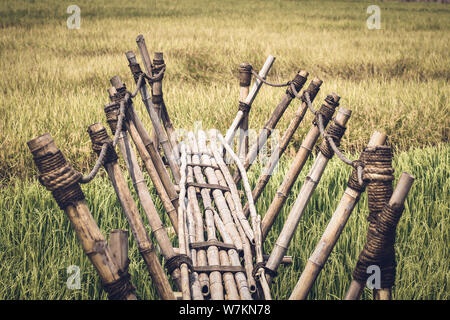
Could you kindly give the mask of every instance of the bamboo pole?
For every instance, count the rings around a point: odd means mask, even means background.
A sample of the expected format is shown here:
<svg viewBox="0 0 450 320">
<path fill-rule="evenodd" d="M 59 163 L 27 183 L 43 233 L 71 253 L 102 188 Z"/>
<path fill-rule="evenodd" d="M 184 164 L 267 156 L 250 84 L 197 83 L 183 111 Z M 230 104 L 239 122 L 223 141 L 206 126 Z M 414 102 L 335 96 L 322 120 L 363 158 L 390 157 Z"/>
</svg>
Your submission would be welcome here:
<svg viewBox="0 0 450 320">
<path fill-rule="evenodd" d="M 121 270 L 126 270 L 129 264 L 128 251 L 128 231 L 126 230 L 115 229 L 110 231 L 110 236 L 109 245 L 112 255 L 116 262 L 118 266 Z"/>
<path fill-rule="evenodd" d="M 47 181 L 45 178 L 51 176 L 55 179 L 62 178 L 61 170 L 68 165 L 65 158 L 57 147 L 50 135 L 47 133 L 26 142 L 33 156 L 34 161 L 40 173 L 40 181 L 46 188 L 51 190 L 61 209 L 65 211 L 75 231 L 85 253 L 93 265 L 100 277 L 104 288 L 108 293 L 110 299 L 136 300 L 133 287 L 127 277 L 123 275 L 104 237 L 92 216 L 84 200 L 84 195 L 79 185 L 75 180 L 71 183 L 66 181 L 63 185 L 55 186 L 53 179 Z"/>
<path fill-rule="evenodd" d="M 193 223 L 195 227 L 195 238 L 193 242 L 205 242 L 204 231 L 204 226 L 203 219 L 198 202 L 195 187 L 189 186 L 187 189 L 189 207 L 192 213 L 193 217 Z M 210 296 L 209 282 L 209 278 L 208 274 L 204 273 L 200 273 L 198 277 L 201 289 L 203 296 Z M 195 251 L 196 260 L 193 259 L 194 266 L 207 266 L 208 264 L 207 255 L 205 249 L 200 249 Z M 187 165 L 187 183 L 191 183 L 194 182 L 194 172 L 192 166 Z M 191 153 L 190 146 L 186 144 L 187 158 L 188 163 L 192 163 L 192 158 L 189 154 Z M 192 249 L 193 251 L 196 249 Z"/>
<path fill-rule="evenodd" d="M 190 250 L 190 243 L 195 241 L 195 227 L 194 218 L 190 209 L 190 206 L 186 207 L 186 201 L 187 163 L 186 145 L 181 144 L 181 165 L 180 196 L 180 206 L 178 210 L 178 218 L 179 228 L 182 232 L 178 240 L 180 247 L 180 252 L 190 257 L 195 266 L 197 262 L 197 257 L 195 249 Z M 184 262 L 180 267 L 182 274 L 182 290 L 184 300 L 188 300 L 192 297 L 193 300 L 203 300 L 203 296 L 197 271 L 189 275 L 189 270 L 187 265 Z M 188 291 L 190 286 L 191 292 Z"/>
<path fill-rule="evenodd" d="M 233 140 L 236 131 L 241 122 L 244 117 L 244 112 L 241 110 L 239 110 L 236 115 L 234 120 L 233 120 L 232 124 L 227 131 L 225 138 L 225 141 L 229 144 L 231 144 Z M 255 79 L 254 85 L 249 93 L 246 98 L 244 102 L 250 108 L 259 90 L 262 85 L 262 81 Z M 265 79 L 267 75 L 275 60 L 275 57 L 269 55 L 260 71 L 258 73 L 260 77 Z"/>
<path fill-rule="evenodd" d="M 258 136 L 257 141 L 253 144 L 248 153 L 243 164 L 245 169 L 248 170 L 253 163 L 257 156 L 269 137 L 270 137 L 275 127 L 281 118 L 295 96 L 290 87 L 286 91 L 286 93 L 282 100 L 275 109 L 268 120 Z M 303 86 L 306 81 L 309 74 L 305 70 L 300 70 L 296 75 L 292 81 L 298 93 Z M 234 178 L 236 185 L 240 180 L 241 179 L 239 171 L 236 171 Z"/>
<path fill-rule="evenodd" d="M 178 165 L 171 145 L 168 139 L 164 134 L 161 124 L 158 120 L 158 116 L 153 108 L 149 108 L 150 116 L 154 129 L 158 137 L 160 143 L 162 147 L 170 168 L 175 181 L 178 185 L 180 178 L 180 169 Z M 118 92 L 120 91 L 127 90 L 124 84 L 118 76 L 114 76 L 110 81 L 113 86 L 115 87 Z M 130 101 L 128 109 L 130 109 L 131 103 Z"/>
<path fill-rule="evenodd" d="M 289 193 L 291 190 L 299 174 L 303 168 L 316 142 L 320 135 L 319 127 L 314 123 L 305 137 L 299 149 L 296 154 L 294 159 L 282 183 L 278 189 L 273 200 L 265 214 L 262 221 L 262 238 L 264 242 L 274 222 L 285 202 Z M 335 108 L 340 98 L 335 94 L 333 98 L 336 105 L 333 105 L 325 101 L 324 106 L 331 108 Z M 328 121 L 324 118 L 324 127 L 326 127 Z"/>
<path fill-rule="evenodd" d="M 408 173 L 404 172 L 401 175 L 392 195 L 388 203 L 390 207 L 398 208 L 402 208 L 411 187 L 414 181 L 414 177 Z M 347 300 L 358 300 L 364 288 L 365 283 L 361 283 L 353 279 L 344 299 Z M 375 299 L 386 300 L 392 299 L 391 288 L 384 288 L 375 291 Z"/>
<path fill-rule="evenodd" d="M 134 151 L 126 131 L 122 131 L 119 136 L 118 144 L 126 166 L 141 204 L 153 233 L 164 257 L 167 260 L 176 255 L 174 250 L 166 229 L 163 224 L 153 202 L 143 174 L 141 170 Z M 172 278 L 180 289 L 180 272 L 178 268 L 172 272 Z"/>
<path fill-rule="evenodd" d="M 212 209 L 212 201 L 208 189 L 200 189 L 204 210 L 207 237 L 207 241 L 217 241 L 215 223 Z M 188 140 L 192 155 L 192 162 L 194 165 L 193 169 L 195 178 L 198 183 L 204 183 L 206 182 L 200 166 L 195 166 L 195 164 L 201 164 L 199 151 L 195 136 L 192 132 L 188 132 Z M 224 300 L 224 289 L 222 281 L 222 273 L 215 271 L 210 273 L 209 277 L 210 281 L 209 289 L 212 300 Z M 220 265 L 219 252 L 217 246 L 208 246 L 207 252 L 208 264 L 211 266 L 215 266 Z"/>
<path fill-rule="evenodd" d="M 169 116 L 165 103 L 163 96 L 161 94 L 161 101 L 162 99 L 161 108 L 161 119 L 164 125 L 167 134 L 174 150 L 176 158 L 179 158 L 179 152 L 177 135 Z M 139 35 L 136 40 L 138 46 L 142 57 L 145 69 L 148 75 L 152 75 L 154 73 L 149 54 L 146 46 L 144 37 L 141 35 Z"/>
<path fill-rule="evenodd" d="M 306 298 L 314 283 L 332 251 L 350 216 L 353 210 L 360 198 L 361 192 L 348 186 L 345 191 L 333 215 L 314 251 L 308 260 L 304 270 L 301 275 L 289 299 L 292 300 L 302 300 Z M 387 137 L 385 134 L 375 131 L 372 135 L 367 147 L 373 147 L 385 144 Z"/>
<path fill-rule="evenodd" d="M 161 178 L 163 181 L 165 186 L 169 193 L 174 187 L 171 181 L 168 173 L 159 153 L 155 147 L 155 145 L 148 135 L 142 123 L 133 108 L 133 117 L 137 123 L 137 127 L 139 128 L 140 134 L 143 140 L 148 140 L 151 145 L 149 152 Z M 128 51 L 126 54 L 130 69 L 134 77 L 136 83 L 138 85 L 139 79 L 143 74 L 140 66 L 137 62 L 135 54 L 132 51 Z M 140 87 L 139 91 L 143 102 L 150 117 L 152 114 L 150 110 L 152 107 L 152 101 L 149 93 L 145 84 L 145 79 L 142 79 L 143 83 Z M 177 159 L 179 158 L 178 152 L 174 152 Z M 156 128 L 153 132 L 156 133 Z M 156 148 L 158 145 L 156 143 Z"/>
<path fill-rule="evenodd" d="M 324 155 L 321 150 L 318 155 L 300 190 L 299 194 L 285 222 L 268 260 L 266 264 L 266 267 L 276 273 L 282 259 L 286 252 L 300 220 L 312 195 L 316 188 L 327 165 L 330 159 Z M 336 124 L 344 128 L 351 115 L 351 111 L 346 109 L 347 108 L 340 107 L 335 120 Z M 269 284 L 272 280 L 269 274 L 268 280 Z"/>
<path fill-rule="evenodd" d="M 221 218 L 225 225 L 227 232 L 232 239 L 235 246 L 238 251 L 242 250 L 242 242 L 233 219 L 222 190 L 215 189 L 211 192 L 214 199 L 215 204 L 217 207 Z M 198 145 L 199 149 L 202 154 L 201 159 L 201 163 L 207 165 L 211 165 L 211 156 L 207 154 L 208 152 L 206 145 L 206 135 L 204 131 L 199 130 L 198 135 Z M 204 172 L 207 179 L 208 183 L 213 184 L 219 184 L 213 168 L 209 167 L 205 167 Z"/>
<path fill-rule="evenodd" d="M 243 118 L 240 124 L 239 143 L 239 155 L 242 161 L 244 161 L 247 153 L 248 153 L 248 149 L 249 145 L 248 140 L 248 134 L 249 114 L 250 110 L 243 110 L 244 113 Z M 251 65 L 248 63 L 242 63 L 239 67 L 240 92 L 239 102 L 244 102 L 247 97 L 249 93 L 249 89 L 251 81 Z"/>
<path fill-rule="evenodd" d="M 302 102 L 293 117 L 288 127 L 284 133 L 279 143 L 272 152 L 271 156 L 264 169 L 262 174 L 259 177 L 255 187 L 252 192 L 253 200 L 254 198 L 255 204 L 259 198 L 272 175 L 273 172 L 280 159 L 287 147 L 293 135 L 303 119 L 308 108 L 306 102 Z M 311 82 L 306 90 L 309 94 L 311 102 L 313 102 L 319 90 L 323 80 L 316 78 L 311 81 Z M 245 216 L 248 216 L 249 212 L 248 204 L 245 204 L 244 211 Z"/>
<path fill-rule="evenodd" d="M 140 142 L 141 141 L 150 158 L 152 166 L 156 170 L 156 174 L 158 177 L 155 187 L 164 188 L 172 203 L 174 208 L 178 208 L 178 195 L 162 160 L 153 142 L 150 138 L 141 121 L 135 111 L 132 103 L 130 103 L 126 109 L 126 116 L 131 127 L 134 127 L 137 132 L 136 139 L 133 138 L 134 142 L 137 138 Z M 117 122 L 117 113 L 119 110 L 119 104 L 115 105 L 107 105 L 105 108 L 105 112 L 107 113 L 108 123 L 112 124 L 115 129 L 115 122 Z M 117 104 L 120 99 L 120 96 L 117 92 L 116 87 L 109 88 L 110 99 Z M 113 77 L 117 87 L 118 86 L 122 91 L 125 86 L 118 77 Z M 178 229 L 177 223 L 175 229 Z M 161 188 L 160 193 L 163 192 Z M 169 214 L 171 211 L 167 210 Z M 176 219 L 176 213 L 175 215 L 175 221 Z"/>
<path fill-rule="evenodd" d="M 105 160 L 103 164 L 111 181 L 128 222 L 141 254 L 147 266 L 150 275 L 160 297 L 165 300 L 174 300 L 175 298 L 165 273 L 159 261 L 151 241 L 147 233 L 138 209 L 129 189 L 126 181 L 117 162 L 117 155 L 111 145 L 107 153 Z M 88 131 L 95 151 L 99 154 L 103 143 L 112 142 L 107 134 L 106 130 L 99 122 L 89 126 Z"/>
</svg>

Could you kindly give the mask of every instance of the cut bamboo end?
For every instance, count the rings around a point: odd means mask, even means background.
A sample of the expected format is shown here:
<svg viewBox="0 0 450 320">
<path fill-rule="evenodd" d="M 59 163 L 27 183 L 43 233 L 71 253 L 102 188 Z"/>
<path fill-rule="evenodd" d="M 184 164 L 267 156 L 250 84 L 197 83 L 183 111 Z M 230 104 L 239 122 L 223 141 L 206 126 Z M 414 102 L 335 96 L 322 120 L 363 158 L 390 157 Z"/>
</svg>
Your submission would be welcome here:
<svg viewBox="0 0 450 320">
<path fill-rule="evenodd" d="M 386 144 L 387 136 L 386 134 L 379 131 L 374 131 L 368 143 L 367 147 L 373 147 Z"/>
<path fill-rule="evenodd" d="M 30 150 L 34 157 L 38 157 L 48 153 L 55 153 L 59 151 L 59 150 L 53 140 L 49 133 L 46 133 L 42 135 L 28 141 L 27 144 Z"/>
<path fill-rule="evenodd" d="M 134 64 L 138 62 L 137 61 L 135 53 L 132 51 L 127 51 L 125 54 L 127 59 L 130 64 Z"/>
<path fill-rule="evenodd" d="M 115 87 L 116 89 L 124 87 L 125 85 L 124 83 L 118 75 L 114 75 L 116 76 L 113 76 L 110 80 L 111 85 Z"/>
<path fill-rule="evenodd" d="M 403 172 L 400 177 L 398 182 L 389 201 L 389 205 L 392 207 L 398 207 L 402 206 L 405 201 L 406 198 L 415 179 L 413 176 L 406 172 Z"/>
</svg>

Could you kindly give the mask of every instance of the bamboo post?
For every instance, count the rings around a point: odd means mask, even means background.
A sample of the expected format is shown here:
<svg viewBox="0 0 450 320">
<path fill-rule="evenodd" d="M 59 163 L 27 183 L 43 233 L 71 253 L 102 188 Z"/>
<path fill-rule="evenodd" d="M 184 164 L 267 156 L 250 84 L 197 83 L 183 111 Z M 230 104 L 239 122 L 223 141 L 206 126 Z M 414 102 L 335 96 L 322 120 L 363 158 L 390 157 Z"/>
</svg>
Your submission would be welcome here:
<svg viewBox="0 0 450 320">
<path fill-rule="evenodd" d="M 236 115 L 234 120 L 233 120 L 232 124 L 227 131 L 225 138 L 225 140 L 229 145 L 232 142 L 236 131 L 241 122 L 244 117 L 244 111 L 240 109 Z M 255 98 L 262 84 L 261 80 L 255 79 L 254 85 L 249 93 L 246 98 L 243 105 L 241 106 L 245 106 L 245 109 L 250 109 Z M 265 79 L 267 75 L 275 60 L 275 57 L 269 55 L 260 71 L 258 73 L 261 78 Z"/>
<path fill-rule="evenodd" d="M 178 139 L 174 128 L 169 116 L 165 103 L 164 99 L 161 94 L 161 119 L 164 125 L 167 134 L 174 150 L 177 158 L 179 158 Z M 143 60 L 144 66 L 148 75 L 153 75 L 154 71 L 151 62 L 149 54 L 146 46 L 144 37 L 141 35 L 139 35 L 136 40 L 138 46 Z"/>
<path fill-rule="evenodd" d="M 147 149 L 142 139 L 133 121 L 126 120 L 124 124 L 134 143 L 148 173 L 170 219 L 176 233 L 178 233 L 178 226 L 176 210 L 173 203 L 176 201 L 177 206 L 178 204 L 178 196 L 174 190 L 176 196 L 169 197 L 167 192 L 150 156 L 148 149 L 152 149 L 151 144 L 147 144 Z M 113 102 L 106 105 L 105 108 L 106 117 L 113 133 L 115 133 L 117 120 L 117 116 L 119 111 L 119 106 L 117 102 Z"/>
<path fill-rule="evenodd" d="M 175 181 L 178 185 L 180 178 L 180 170 L 171 145 L 167 138 L 164 134 L 161 124 L 158 120 L 158 116 L 153 108 L 149 108 L 150 116 L 154 129 L 158 136 L 159 141 L 163 149 L 168 162 Z M 126 90 L 125 84 L 121 80 L 119 76 L 114 76 L 110 81 L 113 86 L 115 87 L 118 92 Z M 131 105 L 132 103 L 128 103 Z"/>
<path fill-rule="evenodd" d="M 306 102 L 302 102 L 281 139 L 279 143 L 274 149 L 269 160 L 264 169 L 262 174 L 259 177 L 255 187 L 252 192 L 255 203 L 259 198 L 268 182 L 279 160 L 286 149 L 293 135 L 303 119 L 308 108 Z M 311 81 L 311 82 L 306 90 L 309 94 L 311 102 L 313 102 L 319 90 L 323 80 L 316 78 Z M 249 211 L 247 203 L 244 208 L 244 212 L 245 216 L 248 216 Z"/>
<path fill-rule="evenodd" d="M 161 298 L 165 300 L 174 300 L 175 298 L 167 278 L 157 256 L 152 243 L 147 233 L 138 209 L 129 189 L 126 181 L 117 162 L 117 155 L 112 145 L 112 141 L 109 137 L 104 127 L 101 124 L 97 123 L 89 126 L 88 130 L 93 146 L 94 151 L 100 154 L 103 143 L 111 143 L 106 154 L 103 164 L 112 183 L 128 222 L 141 254 L 146 264 L 151 277 Z"/>
<path fill-rule="evenodd" d="M 113 256 L 117 264 L 122 271 L 128 269 L 129 262 L 128 253 L 128 231 L 126 230 L 115 229 L 110 231 L 110 235 L 109 246 Z"/>
<path fill-rule="evenodd" d="M 316 142 L 320 135 L 320 132 L 316 121 L 314 121 L 313 125 L 302 142 L 301 146 L 297 152 L 293 161 L 282 183 L 278 189 L 274 198 L 262 220 L 262 238 L 264 242 L 274 222 L 285 202 L 289 193 L 310 154 Z M 339 101 L 340 97 L 335 94 L 327 97 L 321 108 L 323 116 L 327 112 L 327 116 L 323 117 L 324 126 L 325 128 L 334 113 L 335 108 L 339 105 Z"/>
<path fill-rule="evenodd" d="M 141 204 L 154 235 L 164 257 L 167 260 L 175 256 L 175 253 L 167 232 L 156 209 L 146 184 L 144 176 L 141 170 L 127 133 L 126 131 L 122 131 L 119 136 L 118 144 L 126 166 Z M 172 273 L 172 277 L 177 285 L 180 288 L 179 269 L 175 269 Z M 115 133 L 115 128 L 111 125 L 113 133 Z"/>
<path fill-rule="evenodd" d="M 292 300 L 302 300 L 306 298 L 314 283 L 332 251 L 346 224 L 365 187 L 355 189 L 356 186 L 349 183 L 333 215 L 314 251 L 308 260 L 304 270 L 301 275 L 289 299 Z M 372 136 L 367 146 L 372 147 L 385 144 L 387 137 L 385 134 L 375 131 Z M 353 174 L 356 175 L 356 168 Z"/>
<path fill-rule="evenodd" d="M 261 131 L 256 142 L 252 146 L 249 151 L 243 164 L 245 169 L 248 170 L 254 161 L 267 140 L 271 135 L 274 129 L 295 96 L 290 87 L 288 87 L 285 95 L 282 100 L 275 109 L 266 123 L 264 127 Z M 296 75 L 292 81 L 293 84 L 298 93 L 306 81 L 309 74 L 305 70 L 300 70 Z M 241 178 L 238 170 L 237 172 L 236 170 L 234 178 L 237 185 Z"/>
<path fill-rule="evenodd" d="M 396 221 L 392 223 L 389 227 L 393 228 L 394 232 L 399 219 L 403 211 L 403 206 L 410 189 L 414 181 L 414 177 L 406 172 L 403 172 L 400 177 L 396 187 L 393 192 L 388 204 L 381 213 L 381 215 L 385 214 L 385 210 L 388 206 L 396 211 L 394 213 L 396 216 Z M 355 300 L 359 299 L 362 292 L 365 284 L 359 282 L 353 279 L 344 299 L 347 300 Z M 375 291 L 375 299 L 386 300 L 392 299 L 391 288 L 383 288 Z M 376 229 L 380 228 L 379 224 Z"/>
<path fill-rule="evenodd" d="M 250 109 L 245 109 L 243 114 L 243 118 L 240 124 L 239 143 L 239 155 L 242 161 L 244 161 L 246 156 L 248 152 L 248 133 L 249 117 L 249 113 Z M 249 89 L 251 81 L 251 65 L 248 63 L 242 63 L 239 67 L 240 92 L 240 97 L 239 99 L 240 103 L 245 101 L 249 93 Z"/>
<path fill-rule="evenodd" d="M 211 210 L 212 206 L 212 200 L 208 190 L 204 188 L 200 190 L 203 202 L 207 237 L 207 241 L 217 241 L 215 224 L 213 211 Z M 195 178 L 198 183 L 204 183 L 206 182 L 201 169 L 200 164 L 201 164 L 198 146 L 196 141 L 195 136 L 191 131 L 188 135 L 189 146 L 192 153 L 192 159 L 194 175 Z M 209 276 L 210 282 L 209 289 L 212 300 L 224 300 L 224 290 L 221 273 L 217 271 L 212 271 Z M 219 252 L 217 246 L 208 246 L 207 252 L 208 264 L 214 266 L 220 265 Z"/>
<path fill-rule="evenodd" d="M 324 140 L 322 144 L 318 155 L 299 192 L 299 194 L 285 222 L 268 260 L 265 267 L 275 272 L 276 272 L 287 249 L 294 234 L 300 220 L 312 195 L 316 188 L 327 165 L 333 154 L 332 152 L 327 154 L 329 146 L 327 141 Z M 340 107 L 333 124 L 329 129 L 336 128 L 343 128 L 340 136 L 337 136 L 337 145 L 344 132 L 345 126 L 351 115 L 351 111 L 346 109 L 347 108 Z M 270 274 L 268 280 L 270 284 L 271 279 Z"/>
<path fill-rule="evenodd" d="M 135 300 L 134 289 L 129 280 L 129 275 L 122 272 L 115 260 L 105 238 L 98 227 L 89 210 L 84 200 L 84 195 L 78 183 L 80 175 L 75 172 L 66 161 L 63 155 L 54 142 L 48 133 L 31 140 L 27 142 L 28 147 L 33 155 L 33 159 L 40 173 L 39 180 L 45 187 L 51 191 L 60 208 L 65 211 L 75 231 L 84 251 L 99 274 L 104 289 L 108 294 L 109 299 Z M 62 180 L 64 174 L 65 178 Z"/>
</svg>

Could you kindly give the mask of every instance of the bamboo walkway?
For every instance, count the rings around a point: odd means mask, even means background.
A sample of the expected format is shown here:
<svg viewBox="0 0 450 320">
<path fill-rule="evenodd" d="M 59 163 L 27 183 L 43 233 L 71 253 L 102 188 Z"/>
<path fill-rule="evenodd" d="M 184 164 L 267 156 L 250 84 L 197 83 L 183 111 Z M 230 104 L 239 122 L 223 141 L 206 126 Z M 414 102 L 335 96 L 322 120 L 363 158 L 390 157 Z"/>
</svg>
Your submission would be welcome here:
<svg viewBox="0 0 450 320">
<path fill-rule="evenodd" d="M 52 194 L 73 225 L 84 251 L 94 266 L 110 299 L 136 299 L 128 271 L 128 231 L 112 229 L 108 243 L 89 211 L 80 184 L 91 182 L 102 167 L 106 170 L 143 260 L 161 299 L 232 300 L 272 299 L 271 286 L 281 264 L 290 264 L 293 258 L 286 255 L 296 229 L 323 174 L 334 155 L 353 168 L 347 187 L 330 221 L 292 293 L 289 299 L 305 299 L 334 247 L 361 195 L 367 188 L 370 214 L 367 241 L 353 273 L 353 280 L 345 299 L 358 299 L 367 280 L 369 267 L 378 266 L 381 271 L 381 287 L 373 289 L 375 299 L 392 299 L 391 289 L 395 282 L 395 229 L 403 210 L 403 205 L 414 179 L 409 173 L 402 173 L 397 186 L 393 187 L 392 151 L 385 134 L 375 131 L 358 160 L 350 160 L 338 149 L 352 111 L 340 105 L 340 96 L 331 92 L 316 111 L 312 105 L 323 83 L 315 77 L 302 92 L 309 75 L 305 70 L 298 71 L 290 82 L 277 84 L 265 80 L 276 58 L 270 55 L 258 73 L 248 62 L 239 66 L 240 93 L 238 113 L 224 136 L 216 130 L 188 132 L 180 137 L 172 124 L 163 95 L 162 84 L 166 68 L 163 53 L 157 52 L 151 60 L 142 34 L 136 40 L 146 72 L 141 69 L 134 52 L 125 53 L 136 85 L 134 92 L 129 92 L 119 76 L 112 77 L 108 103 L 104 106 L 106 120 L 114 137 L 110 137 L 101 122 L 89 126 L 88 132 L 98 159 L 92 171 L 85 176 L 71 167 L 48 133 L 28 141 L 28 145 L 40 174 L 38 179 Z M 276 166 L 308 110 L 314 114 L 314 120 L 303 140 L 285 177 L 265 214 L 257 213 L 255 205 L 269 181 Z M 249 145 L 248 130 L 250 110 L 262 85 L 287 88 L 253 145 Z M 263 244 L 315 145 L 319 151 L 270 253 L 264 255 Z M 247 174 L 290 104 L 297 101 L 299 105 L 280 141 L 272 147 L 272 153 L 252 191 Z M 153 128 L 150 136 L 134 107 L 132 99 L 141 96 Z M 164 225 L 145 180 L 145 173 L 149 176 L 171 225 Z M 142 209 L 138 208 L 118 161 L 117 146 Z M 157 243 L 152 242 L 141 214 L 145 216 Z M 239 135 L 237 151 L 232 148 L 238 131 Z M 171 229 L 176 235 L 175 241 L 169 237 Z"/>
</svg>

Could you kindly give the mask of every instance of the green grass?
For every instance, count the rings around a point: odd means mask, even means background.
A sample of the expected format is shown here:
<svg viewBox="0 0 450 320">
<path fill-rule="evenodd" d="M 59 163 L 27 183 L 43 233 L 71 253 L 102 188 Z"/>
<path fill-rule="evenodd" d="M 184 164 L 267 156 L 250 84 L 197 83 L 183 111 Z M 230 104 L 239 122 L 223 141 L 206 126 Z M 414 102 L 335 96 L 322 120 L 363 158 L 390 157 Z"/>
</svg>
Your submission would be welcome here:
<svg viewBox="0 0 450 320">
<path fill-rule="evenodd" d="M 299 68 L 310 72 L 308 83 L 315 76 L 325 80 L 316 101 L 316 107 L 333 90 L 341 96 L 341 105 L 353 111 L 341 148 L 354 156 L 363 148 L 375 128 L 387 133 L 396 155 L 396 176 L 403 170 L 417 176 L 398 230 L 397 244 L 398 270 L 394 297 L 402 299 L 449 299 L 448 214 L 448 156 L 450 77 L 450 6 L 441 4 L 358 1 L 136 1 L 75 1 L 81 9 L 81 30 L 68 30 L 66 9 L 73 1 L 37 1 L 5 0 L 0 7 L 0 200 L 0 299 L 80 299 L 105 298 L 94 270 L 82 252 L 72 228 L 49 194 L 36 180 L 36 170 L 25 142 L 48 131 L 76 169 L 87 172 L 96 159 L 86 129 L 92 123 L 105 121 L 103 105 L 108 102 L 107 90 L 110 78 L 117 74 L 133 89 L 133 82 L 124 53 L 129 50 L 138 52 L 134 38 L 140 33 L 144 35 L 150 51 L 163 51 L 167 65 L 164 86 L 165 100 L 175 128 L 192 129 L 195 122 L 201 120 L 203 128 L 218 128 L 224 133 L 237 112 L 239 91 L 237 76 L 239 63 L 247 61 L 260 68 L 269 54 L 278 57 L 267 78 L 277 83 L 291 80 Z M 289 253 L 294 255 L 294 265 L 277 279 L 272 291 L 277 298 L 287 298 L 341 195 L 350 169 L 334 159 L 331 163 L 300 224 Z M 366 235 L 367 204 L 365 195 L 352 216 L 331 257 L 311 293 L 310 298 L 332 299 L 342 297 L 349 283 L 351 272 Z M 110 185 L 103 175 L 84 188 L 92 213 L 103 231 L 127 227 Z M 272 179 L 258 205 L 259 212 L 264 213 L 313 118 L 309 113 L 295 135 L 280 169 Z M 250 128 L 259 130 L 283 95 L 283 90 L 264 86 L 254 102 L 250 117 Z M 130 239 L 132 262 L 130 272 L 141 298 L 155 298 L 155 293 L 135 246 Z M 72 292 L 65 287 L 66 269 L 72 263 L 82 268 L 82 290 Z M 368 30 L 366 8 L 374 3 L 381 7 L 381 30 Z M 307 171 L 305 167 L 269 240 L 273 242 Z M 295 100 L 278 126 L 281 133 L 286 127 L 298 104 Z M 136 106 L 147 127 L 151 126 L 140 99 L 136 99 Z M 251 171 L 251 180 L 255 182 L 256 168 Z"/>
<path fill-rule="evenodd" d="M 59 210 L 50 193 L 34 180 L 28 184 L 18 179 L 13 182 L 11 188 L 0 189 L 0 231 L 0 261 L 0 299 L 95 299 L 106 298 L 106 294 L 101 290 L 100 281 L 88 259 L 83 253 L 72 227 L 63 212 Z M 413 174 L 416 179 L 405 204 L 405 210 L 398 226 L 396 248 L 397 264 L 397 281 L 393 291 L 395 299 L 449 299 L 449 264 L 450 258 L 446 245 L 449 241 L 449 158 L 450 146 L 441 145 L 435 148 L 416 149 L 398 154 L 395 158 L 396 178 L 403 170 Z M 274 298 L 281 299 L 288 298 L 308 258 L 325 228 L 343 192 L 350 169 L 337 159 L 333 159 L 329 164 L 298 228 L 288 252 L 294 259 L 293 265 L 281 268 L 272 290 Z M 322 299 L 342 299 L 351 280 L 351 274 L 359 254 L 365 242 L 367 223 L 367 198 L 364 194 L 349 220 L 335 248 L 312 290 L 309 298 Z M 112 187 L 106 178 L 101 177 L 83 188 L 91 211 L 104 235 L 114 228 L 128 228 Z M 143 299 L 153 299 L 157 297 L 134 241 L 129 237 L 132 283 L 137 287 L 137 294 Z M 312 163 L 310 159 L 294 187 L 281 215 L 267 238 L 268 243 L 272 243 L 281 230 L 282 223 L 290 209 Z M 289 165 L 285 160 L 276 172 L 257 205 L 259 212 L 264 213 Z M 67 277 L 66 268 L 70 265 L 78 265 L 81 269 L 81 290 L 69 290 L 66 286 Z M 256 166 L 251 174 L 251 182 L 255 183 Z M 362 298 L 370 298 L 372 294 L 368 290 Z M 270 252 L 271 245 L 265 245 L 266 252 Z"/>
</svg>

